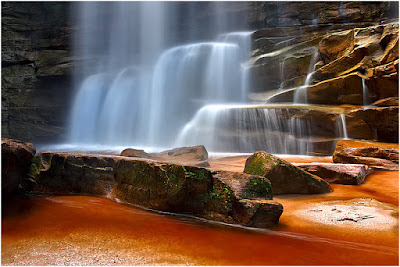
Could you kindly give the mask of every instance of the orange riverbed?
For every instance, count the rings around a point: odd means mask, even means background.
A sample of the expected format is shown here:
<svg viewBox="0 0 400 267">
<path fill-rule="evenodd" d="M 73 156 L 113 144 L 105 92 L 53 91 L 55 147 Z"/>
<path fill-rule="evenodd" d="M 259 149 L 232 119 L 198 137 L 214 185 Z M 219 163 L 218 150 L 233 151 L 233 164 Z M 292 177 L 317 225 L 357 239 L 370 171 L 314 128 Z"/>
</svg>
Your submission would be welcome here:
<svg viewBox="0 0 400 267">
<path fill-rule="evenodd" d="M 284 210 L 279 224 L 270 231 L 261 231 L 229 227 L 186 218 L 169 216 L 147 211 L 99 197 L 85 196 L 61 196 L 33 197 L 18 201 L 3 208 L 2 229 L 2 265 L 192 265 L 398 265 L 398 226 L 389 230 L 373 229 L 357 229 L 323 225 L 294 216 L 295 211 L 311 203 L 332 200 L 345 200 L 358 197 L 372 197 L 379 201 L 398 206 L 398 172 L 376 172 L 368 177 L 362 186 L 333 185 L 334 192 L 326 195 L 290 196 L 274 197 L 277 201 L 283 204 Z M 210 163 L 213 167 L 233 170 L 239 167 L 243 168 L 244 159 L 236 157 L 231 159 L 217 160 Z M 297 162 L 305 160 L 289 159 Z"/>
</svg>

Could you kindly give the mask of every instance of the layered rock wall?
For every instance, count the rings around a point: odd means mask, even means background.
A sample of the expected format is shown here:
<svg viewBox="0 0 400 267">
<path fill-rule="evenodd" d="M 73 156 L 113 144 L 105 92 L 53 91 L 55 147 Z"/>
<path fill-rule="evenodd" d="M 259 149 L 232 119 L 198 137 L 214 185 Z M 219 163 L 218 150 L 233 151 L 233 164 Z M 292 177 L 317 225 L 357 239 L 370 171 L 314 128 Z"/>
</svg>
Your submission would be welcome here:
<svg viewBox="0 0 400 267">
<path fill-rule="evenodd" d="M 2 136 L 15 138 L 26 141 L 47 142 L 56 140 L 64 134 L 64 127 L 72 91 L 71 81 L 72 67 L 71 48 L 70 44 L 71 28 L 69 17 L 70 4 L 65 2 L 4 2 L 2 6 L 2 93 Z"/>
</svg>

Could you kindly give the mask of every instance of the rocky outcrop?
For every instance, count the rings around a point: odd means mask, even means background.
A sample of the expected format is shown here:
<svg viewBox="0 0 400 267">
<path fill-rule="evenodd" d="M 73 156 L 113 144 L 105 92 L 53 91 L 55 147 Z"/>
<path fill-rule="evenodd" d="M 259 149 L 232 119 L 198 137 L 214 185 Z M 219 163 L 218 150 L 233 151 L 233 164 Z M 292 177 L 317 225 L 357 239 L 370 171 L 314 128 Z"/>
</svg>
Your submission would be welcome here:
<svg viewBox="0 0 400 267">
<path fill-rule="evenodd" d="M 271 182 L 273 195 L 286 194 L 314 194 L 331 192 L 332 190 L 328 183 L 322 179 L 316 176 L 306 172 L 283 160 L 263 151 L 258 151 L 248 158 L 245 165 L 244 173 L 266 177 Z"/>
<path fill-rule="evenodd" d="M 278 26 L 285 27 L 312 25 L 318 24 L 323 25 L 349 23 L 372 22 L 378 22 L 385 19 L 394 18 L 398 18 L 398 3 L 394 2 L 288 2 L 279 2 L 268 1 L 264 2 L 250 2 L 248 20 L 250 25 L 254 28 L 259 28 L 263 27 L 267 28 L 278 27 Z"/>
<path fill-rule="evenodd" d="M 277 223 L 283 210 L 283 206 L 272 200 L 271 187 L 269 180 L 263 177 L 238 173 L 212 171 L 207 169 L 193 166 L 186 166 L 151 160 L 125 157 L 66 153 L 55 153 L 43 152 L 35 156 L 30 171 L 30 176 L 34 182 L 32 192 L 52 194 L 88 194 L 106 196 L 110 198 L 144 207 L 161 211 L 189 214 L 207 219 L 255 227 L 269 227 Z"/>
<path fill-rule="evenodd" d="M 399 134 L 398 130 L 399 126 L 399 106 L 391 106 L 389 107 L 376 107 L 372 108 L 351 110 L 345 116 L 346 120 L 347 130 L 349 137 L 354 138 L 361 139 L 376 140 L 380 142 L 384 142 L 397 143 Z"/>
<path fill-rule="evenodd" d="M 32 144 L 10 139 L 2 138 L 2 176 L 1 180 L 2 188 L 2 195 L 3 199 L 7 198 L 19 192 L 20 188 L 25 181 L 26 180 L 33 156 L 35 155 L 36 151 Z"/>
<path fill-rule="evenodd" d="M 2 5 L 2 136 L 36 142 L 46 142 L 58 140 L 65 134 L 63 130 L 72 93 L 71 79 L 73 63 L 69 46 L 70 42 L 71 30 L 68 11 L 71 3 L 19 2 L 9 2 Z"/>
<path fill-rule="evenodd" d="M 398 144 L 382 143 L 374 142 L 370 141 L 348 140 L 342 140 L 337 142 L 334 154 L 333 155 L 333 161 L 336 163 L 341 163 L 364 164 L 370 167 L 382 170 L 399 170 L 399 148 Z"/>
<path fill-rule="evenodd" d="M 382 107 L 399 106 L 399 98 L 397 97 L 388 97 L 390 98 L 385 98 L 377 101 L 372 104 L 374 106 Z"/>
<path fill-rule="evenodd" d="M 354 164 L 324 163 L 315 162 L 311 163 L 293 163 L 293 165 L 304 170 L 306 172 L 314 174 L 330 183 L 345 184 L 354 185 L 358 185 L 363 183 L 367 175 L 371 172 L 371 168 L 365 165 L 361 164 Z"/>
</svg>

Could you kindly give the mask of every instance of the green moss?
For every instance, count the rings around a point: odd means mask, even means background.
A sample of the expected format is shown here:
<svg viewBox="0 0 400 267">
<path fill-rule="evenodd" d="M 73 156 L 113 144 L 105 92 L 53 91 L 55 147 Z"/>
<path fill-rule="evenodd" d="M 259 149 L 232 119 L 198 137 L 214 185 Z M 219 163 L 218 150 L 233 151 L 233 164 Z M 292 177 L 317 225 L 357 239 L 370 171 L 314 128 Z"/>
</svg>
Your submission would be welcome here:
<svg viewBox="0 0 400 267">
<path fill-rule="evenodd" d="M 266 153 L 255 153 L 253 156 L 251 163 L 247 167 L 246 165 L 245 173 L 250 174 L 261 176 L 263 176 L 268 172 L 271 167 L 275 166 L 275 164 L 272 158 Z"/>
<path fill-rule="evenodd" d="M 272 196 L 272 189 L 270 184 L 269 181 L 261 178 L 255 177 L 251 177 L 247 183 L 245 184 L 244 191 L 246 197 L 252 197 L 271 198 Z"/>
</svg>

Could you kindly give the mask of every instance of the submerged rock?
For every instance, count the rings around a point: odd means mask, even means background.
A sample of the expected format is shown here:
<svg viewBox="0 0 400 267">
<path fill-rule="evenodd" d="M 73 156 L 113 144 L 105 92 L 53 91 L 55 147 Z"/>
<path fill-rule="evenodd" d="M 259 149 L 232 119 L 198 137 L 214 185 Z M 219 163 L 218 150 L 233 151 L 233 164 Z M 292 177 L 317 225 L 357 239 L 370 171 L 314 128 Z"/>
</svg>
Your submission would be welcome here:
<svg viewBox="0 0 400 267">
<path fill-rule="evenodd" d="M 331 192 L 332 190 L 329 184 L 324 180 L 297 167 L 281 159 L 263 151 L 258 151 L 248 158 L 246 161 L 244 172 L 250 174 L 266 177 L 271 182 L 272 188 L 273 195 L 286 194 L 314 194 Z"/>
<path fill-rule="evenodd" d="M 341 163 L 364 164 L 370 167 L 383 170 L 399 170 L 399 148 L 398 144 L 384 143 L 374 142 L 370 141 L 348 140 L 342 140 L 337 142 L 334 154 L 333 155 L 333 161 L 336 163 Z"/>
<path fill-rule="evenodd" d="M 341 164 L 313 162 L 314 163 L 294 163 L 293 165 L 304 170 L 310 173 L 314 174 L 330 183 L 347 184 L 358 185 L 364 182 L 365 178 L 372 170 L 367 166 L 363 164 Z"/>
<path fill-rule="evenodd" d="M 1 181 L 2 185 L 2 194 L 3 198 L 7 198 L 18 192 L 21 185 L 27 177 L 31 161 L 36 152 L 36 150 L 32 144 L 12 139 L 2 138 L 2 177 Z"/>
<path fill-rule="evenodd" d="M 258 176 L 239 173 L 212 171 L 208 169 L 192 166 L 186 166 L 146 159 L 133 158 L 118 156 L 111 156 L 65 153 L 56 153 L 44 152 L 35 156 L 30 171 L 30 176 L 36 181 L 32 191 L 36 193 L 59 194 L 86 194 L 106 196 L 113 199 L 160 211 L 189 214 L 208 219 L 254 227 L 269 227 L 278 222 L 283 209 L 282 205 L 272 200 L 271 186 L 269 180 Z"/>
</svg>

